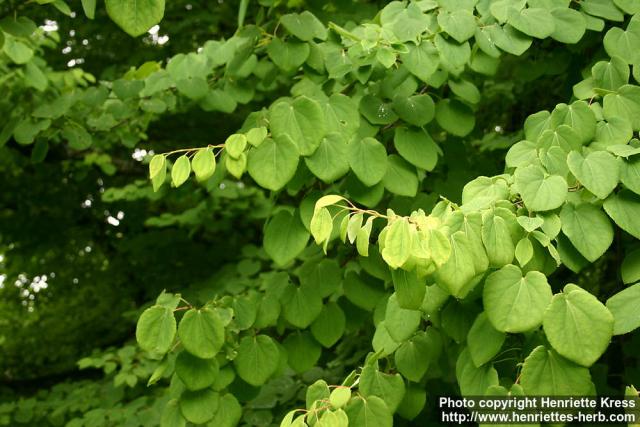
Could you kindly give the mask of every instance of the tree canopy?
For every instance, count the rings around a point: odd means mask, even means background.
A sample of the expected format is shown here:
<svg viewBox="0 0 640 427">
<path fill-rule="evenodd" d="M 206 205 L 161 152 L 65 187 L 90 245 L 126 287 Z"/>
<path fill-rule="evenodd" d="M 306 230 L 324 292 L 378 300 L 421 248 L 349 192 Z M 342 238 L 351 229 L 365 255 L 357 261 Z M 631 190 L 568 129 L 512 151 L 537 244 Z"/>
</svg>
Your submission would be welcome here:
<svg viewBox="0 0 640 427">
<path fill-rule="evenodd" d="M 345 426 L 438 425 L 437 396 L 610 395 L 638 397 L 640 333 L 640 3 L 629 0 L 544 0 L 280 1 L 63 0 L 28 2 L 0 0 L 0 247 L 0 426 Z"/>
</svg>

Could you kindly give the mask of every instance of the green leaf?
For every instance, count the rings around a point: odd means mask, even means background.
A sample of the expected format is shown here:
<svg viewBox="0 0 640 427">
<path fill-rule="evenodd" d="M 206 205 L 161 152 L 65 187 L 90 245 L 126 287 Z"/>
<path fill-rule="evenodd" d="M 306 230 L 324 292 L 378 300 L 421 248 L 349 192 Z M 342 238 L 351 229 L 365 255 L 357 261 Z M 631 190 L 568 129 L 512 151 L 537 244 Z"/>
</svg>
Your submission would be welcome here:
<svg viewBox="0 0 640 427">
<path fill-rule="evenodd" d="M 29 86 L 33 87 L 39 91 L 43 92 L 47 88 L 49 81 L 47 77 L 39 67 L 32 61 L 29 61 L 26 65 L 24 76 L 25 80 L 25 83 Z M 2 42 L 0 39 L 0 49 L 2 46 Z"/>
<path fill-rule="evenodd" d="M 199 100 L 199 104 L 204 111 L 217 111 L 225 113 L 232 113 L 236 108 L 238 103 L 234 97 L 232 97 L 229 90 L 226 91 L 220 89 L 210 90 Z"/>
<path fill-rule="evenodd" d="M 617 8 L 613 2 L 606 1 L 600 0 L 584 0 L 581 4 L 581 8 L 587 13 L 594 16 L 603 18 L 607 20 L 616 21 L 623 21 L 624 17 L 621 11 Z"/>
<path fill-rule="evenodd" d="M 83 10 L 88 19 L 94 19 L 95 16 L 96 0 L 82 0 L 82 4 Z"/>
<path fill-rule="evenodd" d="M 160 423 L 160 427 L 186 427 L 186 422 L 185 418 L 181 414 L 178 400 L 172 398 L 165 406 L 162 412 Z"/>
<path fill-rule="evenodd" d="M 289 427 L 292 425 L 294 416 L 295 416 L 298 410 L 295 409 L 290 411 L 285 415 L 280 424 L 280 427 Z M 304 414 L 300 417 L 304 418 Z"/>
<path fill-rule="evenodd" d="M 137 97 L 140 92 L 144 87 L 144 82 L 139 80 L 118 79 L 114 81 L 112 86 L 113 92 L 118 98 L 124 101 Z"/>
<path fill-rule="evenodd" d="M 469 42 L 465 42 L 461 44 L 451 39 L 446 39 L 439 34 L 436 34 L 435 41 L 435 45 L 439 53 L 441 66 L 447 71 L 458 74 L 462 71 L 464 66 L 469 62 L 471 52 Z"/>
<path fill-rule="evenodd" d="M 272 292 L 267 292 L 263 299 L 259 303 L 254 324 L 252 326 L 258 329 L 263 329 L 269 326 L 275 326 L 281 313 L 281 305 L 278 297 Z"/>
<path fill-rule="evenodd" d="M 406 391 L 403 400 L 397 410 L 397 414 L 403 418 L 409 420 L 415 419 L 424 409 L 426 402 L 426 392 L 421 386 L 409 386 Z"/>
<path fill-rule="evenodd" d="M 640 327 L 640 310 L 637 309 L 640 305 L 640 282 L 615 294 L 606 301 L 606 306 L 613 316 L 614 320 L 613 334 L 616 335 L 626 334 Z"/>
<path fill-rule="evenodd" d="M 237 352 L 237 356 L 234 360 L 234 365 L 239 376 L 246 382 L 255 386 L 260 386 L 266 382 L 272 374 L 274 374 L 279 365 L 280 353 L 276 344 L 271 338 L 265 335 L 258 335 L 254 337 L 250 336 L 245 336 L 240 342 Z"/>
<path fill-rule="evenodd" d="M 329 97 L 327 101 L 321 104 L 324 111 L 327 133 L 337 133 L 342 134 L 343 138 L 347 139 L 358 131 L 360 127 L 360 115 L 358 109 L 358 105 L 349 97 L 338 93 L 334 93 Z"/>
<path fill-rule="evenodd" d="M 297 169 L 299 158 L 298 149 L 290 137 L 285 134 L 275 139 L 268 138 L 256 148 L 249 151 L 247 162 L 247 169 L 250 175 L 260 186 L 273 191 L 277 191 L 284 187 L 293 177 Z"/>
<path fill-rule="evenodd" d="M 423 14 L 421 9 L 415 4 L 410 4 L 405 8 L 401 8 L 395 12 L 390 20 L 388 14 L 383 15 L 384 17 L 381 21 L 382 25 L 385 30 L 391 30 L 400 42 L 415 41 L 418 36 L 423 33 L 430 23 L 428 17 Z"/>
<path fill-rule="evenodd" d="M 486 250 L 490 265 L 494 267 L 501 267 L 512 262 L 515 254 L 515 247 L 507 223 L 504 218 L 492 213 L 483 213 L 482 232 L 482 240 Z"/>
<path fill-rule="evenodd" d="M 530 166 L 517 168 L 515 172 L 515 185 L 523 200 L 527 208 L 532 211 L 543 211 L 555 209 L 561 206 L 567 198 L 568 188 L 566 181 L 560 176 L 554 175 L 548 176 L 540 166 L 534 165 L 528 165 Z"/>
<path fill-rule="evenodd" d="M 346 236 L 349 240 L 349 242 L 353 244 L 356 240 L 357 234 L 360 230 L 362 226 L 364 214 L 362 213 L 357 213 L 350 216 L 348 220 L 347 227 L 347 236 Z"/>
<path fill-rule="evenodd" d="M 327 297 L 333 295 L 339 288 L 342 282 L 342 269 L 336 260 L 328 259 L 324 259 L 320 261 L 309 261 L 302 265 L 298 273 L 298 275 L 301 285 L 313 289 L 322 297 Z"/>
<path fill-rule="evenodd" d="M 384 125 L 390 124 L 396 121 L 398 117 L 390 104 L 384 103 L 381 99 L 371 95 L 365 95 L 360 102 L 359 109 L 361 113 L 371 124 Z"/>
<path fill-rule="evenodd" d="M 385 189 L 392 193 L 400 196 L 415 197 L 418 191 L 419 183 L 415 167 L 399 156 L 394 153 L 387 158 L 387 169 L 384 177 L 382 181 L 385 187 Z"/>
<path fill-rule="evenodd" d="M 495 67 L 498 63 L 497 58 L 499 58 L 501 54 L 500 50 L 498 49 L 489 33 L 488 28 L 490 27 L 478 27 L 475 32 L 475 41 L 479 49 L 476 53 L 482 52 L 487 63 L 492 64 L 492 71 L 491 75 L 495 74 Z M 473 68 L 473 61 L 472 66 Z"/>
<path fill-rule="evenodd" d="M 343 286 L 345 297 L 353 304 L 367 311 L 373 311 L 379 301 L 384 295 L 381 289 L 374 287 L 369 284 L 364 282 L 359 276 L 354 273 L 349 273 L 345 276 L 345 280 Z"/>
<path fill-rule="evenodd" d="M 592 77 L 588 77 L 583 80 L 577 83 L 573 87 L 573 93 L 576 98 L 581 100 L 585 100 L 590 99 L 597 96 L 595 92 L 594 83 Z"/>
<path fill-rule="evenodd" d="M 225 142 L 224 147 L 228 155 L 235 159 L 237 159 L 244 151 L 247 145 L 247 137 L 242 134 L 232 134 L 227 138 Z"/>
<path fill-rule="evenodd" d="M 320 344 L 327 348 L 332 347 L 344 334 L 346 323 L 346 317 L 339 305 L 334 302 L 329 302 L 323 306 L 322 310 L 318 316 L 311 325 L 310 329 L 313 336 Z"/>
<path fill-rule="evenodd" d="M 162 173 L 166 168 L 166 159 L 165 155 L 161 154 L 156 154 L 158 155 L 154 155 L 149 164 L 149 178 L 152 180 L 158 175 Z"/>
<path fill-rule="evenodd" d="M 357 231 L 356 236 L 356 247 L 359 255 L 364 256 L 368 256 L 368 250 L 370 234 L 371 234 L 373 221 L 376 218 L 372 216 L 367 219 L 364 225 Z"/>
<path fill-rule="evenodd" d="M 25 84 L 34 88 L 42 92 L 46 89 L 49 83 L 49 79 L 47 77 L 37 65 L 32 61 L 27 63 L 24 74 Z M 2 46 L 2 41 L 0 37 L 0 49 Z"/>
<path fill-rule="evenodd" d="M 309 238 L 309 233 L 300 220 L 299 216 L 284 210 L 281 210 L 270 220 L 265 229 L 264 234 L 264 247 L 266 252 L 277 264 L 282 266 L 288 263 L 301 253 L 306 246 Z"/>
<path fill-rule="evenodd" d="M 218 408 L 213 418 L 208 425 L 218 427 L 233 427 L 237 426 L 241 419 L 242 415 L 242 408 L 236 398 L 232 394 L 228 393 L 220 398 Z"/>
<path fill-rule="evenodd" d="M 186 391 L 181 395 L 179 400 L 181 413 L 187 421 L 197 424 L 202 424 L 212 419 L 214 416 L 219 406 L 220 400 L 219 394 L 210 389 L 204 389 L 206 390 L 194 391 Z"/>
<path fill-rule="evenodd" d="M 476 367 L 480 367 L 491 360 L 500 350 L 506 338 L 506 334 L 495 329 L 483 311 L 475 320 L 467 336 L 467 342 L 470 356 Z"/>
<path fill-rule="evenodd" d="M 637 194 L 640 194 L 640 157 L 636 157 L 630 160 L 622 162 L 621 173 L 620 175 L 621 181 L 626 187 Z"/>
<path fill-rule="evenodd" d="M 294 287 L 292 285 L 288 287 L 288 291 L 283 298 L 283 314 L 285 319 L 294 326 L 301 329 L 307 328 L 320 314 L 323 308 L 322 299 L 315 290 L 305 286 Z"/>
<path fill-rule="evenodd" d="M 640 130 L 640 87 L 632 85 L 623 85 L 614 93 L 607 94 L 604 98 L 603 107 L 604 119 L 609 120 L 615 117 L 620 117 L 628 120 L 631 124 L 634 131 Z"/>
<path fill-rule="evenodd" d="M 345 410 L 349 419 L 349 425 L 357 426 L 376 427 L 393 427 L 393 417 L 391 412 L 383 400 L 376 396 L 370 396 L 365 399 L 364 397 L 353 398 Z"/>
<path fill-rule="evenodd" d="M 259 146 L 266 138 L 268 134 L 268 130 L 264 127 L 257 127 L 249 130 L 246 134 L 247 142 L 251 145 L 255 147 Z"/>
<path fill-rule="evenodd" d="M 444 287 L 450 294 L 459 298 L 463 298 L 468 291 L 465 287 L 475 276 L 476 272 L 473 260 L 474 256 L 472 247 L 466 234 L 462 231 L 458 231 L 451 235 L 451 255 L 445 263 L 437 270 L 436 277 L 436 281 Z"/>
<path fill-rule="evenodd" d="M 138 321 L 136 329 L 136 338 L 139 345 L 144 350 L 154 354 L 164 354 L 169 350 L 173 342 L 176 332 L 176 322 L 172 310 L 166 307 L 156 305 L 144 311 Z"/>
<path fill-rule="evenodd" d="M 274 137 L 279 143 L 282 139 L 281 136 L 288 135 L 290 139 L 298 148 L 299 154 L 305 156 L 311 155 L 319 146 L 326 131 L 324 116 L 321 106 L 318 102 L 307 97 L 303 96 L 296 99 L 292 102 L 280 101 L 270 108 L 269 114 L 269 118 L 271 130 Z M 288 146 L 286 150 L 291 150 Z"/>
<path fill-rule="evenodd" d="M 585 203 L 576 206 L 570 203 L 563 206 L 560 216 L 562 223 L 562 231 L 569 239 L 575 248 L 589 261 L 593 262 L 605 253 L 613 241 L 614 231 L 609 219 L 601 209 L 591 204 Z"/>
<path fill-rule="evenodd" d="M 515 250 L 515 257 L 522 268 L 532 259 L 534 253 L 533 246 L 528 236 L 524 236 L 517 244 Z"/>
<path fill-rule="evenodd" d="M 334 132 L 326 135 L 322 140 L 319 146 L 311 156 L 305 158 L 305 162 L 310 171 L 324 182 L 329 183 L 334 181 L 342 177 L 349 171 L 348 152 L 348 145 L 342 134 Z"/>
<path fill-rule="evenodd" d="M 433 43 L 427 40 L 423 40 L 418 46 L 411 44 L 407 46 L 408 52 L 399 54 L 403 63 L 411 73 L 424 82 L 428 82 L 430 78 L 437 69 L 440 61 L 438 52 Z"/>
<path fill-rule="evenodd" d="M 384 46 L 379 46 L 376 51 L 376 58 L 379 63 L 385 68 L 391 68 L 396 62 L 397 58 L 397 54 L 392 48 Z"/>
<path fill-rule="evenodd" d="M 553 173 L 552 165 L 555 163 L 549 162 L 550 157 L 554 157 L 552 153 L 556 150 L 556 154 L 559 159 L 560 167 L 558 168 L 560 175 L 564 176 L 566 171 L 566 153 L 572 150 L 579 150 L 580 146 L 579 135 L 570 127 L 566 125 L 562 125 L 553 130 L 547 130 L 543 132 L 537 142 L 540 147 L 540 159 L 547 168 L 547 172 Z"/>
<path fill-rule="evenodd" d="M 557 128 L 556 132 L 561 132 L 561 125 L 565 125 L 569 126 L 579 139 L 579 144 L 586 144 L 592 141 L 596 130 L 596 118 L 593 111 L 585 101 L 576 101 L 569 105 L 562 103 L 558 104 L 554 109 L 550 117 L 550 121 L 546 124 L 552 128 Z M 564 138 L 568 140 L 571 138 L 565 135 Z"/>
<path fill-rule="evenodd" d="M 619 57 L 627 64 L 635 64 L 640 63 L 640 54 L 636 46 L 640 45 L 640 31 L 631 26 L 625 31 L 619 27 L 614 27 L 608 30 L 604 37 L 603 42 L 605 50 L 610 57 Z"/>
<path fill-rule="evenodd" d="M 246 169 L 247 165 L 247 157 L 245 153 L 241 153 L 237 159 L 227 155 L 224 159 L 226 171 L 235 178 L 240 179 L 244 173 Z"/>
<path fill-rule="evenodd" d="M 165 160 L 165 156 L 161 155 L 157 155 L 163 159 L 158 158 L 155 163 L 157 163 L 153 167 L 156 172 L 151 178 L 152 184 L 154 192 L 158 191 L 158 190 L 165 181 L 166 177 L 166 171 L 167 165 Z M 152 166 L 150 162 L 150 175 L 152 172 Z M 153 162 L 156 156 L 154 156 Z"/>
<path fill-rule="evenodd" d="M 637 214 L 640 210 L 640 196 L 627 190 L 623 190 L 616 194 L 613 194 L 606 199 L 603 205 L 606 212 L 614 221 L 618 226 L 638 239 L 640 239 L 640 223 Z"/>
<path fill-rule="evenodd" d="M 279 38 L 275 37 L 271 41 L 267 47 L 267 53 L 275 65 L 286 72 L 296 71 L 308 58 L 310 51 L 309 45 L 310 44 L 292 41 L 284 41 Z"/>
<path fill-rule="evenodd" d="M 623 282 L 626 284 L 635 282 L 640 281 L 640 249 L 636 249 L 626 255 L 621 267 L 621 274 Z"/>
<path fill-rule="evenodd" d="M 33 50 L 24 43 L 9 36 L 7 36 L 2 47 L 4 52 L 14 63 L 19 64 L 25 64 L 31 60 L 33 56 Z"/>
<path fill-rule="evenodd" d="M 633 146 L 622 144 L 617 144 L 613 145 L 609 145 L 606 147 L 608 151 L 619 157 L 628 158 L 635 155 L 640 154 L 640 148 L 634 148 Z M 622 166 L 621 180 L 622 182 L 624 175 L 624 162 Z M 600 142 L 599 140 L 595 142 Z"/>
<path fill-rule="evenodd" d="M 178 355 L 175 362 L 175 371 L 180 379 L 189 390 L 195 391 L 207 388 L 214 384 L 219 372 L 219 366 L 215 358 L 209 359 L 203 359 L 196 357 L 185 351 L 181 351 Z"/>
<path fill-rule="evenodd" d="M 216 166 L 216 162 L 215 157 L 211 149 L 205 148 L 206 149 L 199 150 L 193 158 L 191 164 L 191 166 L 198 181 L 204 181 L 210 178 L 214 174 Z"/>
<path fill-rule="evenodd" d="M 249 295 L 238 296 L 233 302 L 232 307 L 234 319 L 233 319 L 235 327 L 240 330 L 245 330 L 250 328 L 256 320 L 258 307 L 258 295 L 254 294 L 247 294 Z"/>
<path fill-rule="evenodd" d="M 553 34 L 555 30 L 555 23 L 554 18 L 549 10 L 542 8 L 534 8 L 530 7 L 525 9 L 519 10 L 515 8 L 510 9 L 507 22 L 517 30 L 530 36 L 542 39 L 546 38 Z"/>
<path fill-rule="evenodd" d="M 169 374 L 170 374 L 170 369 L 174 367 L 171 366 L 170 359 L 167 357 L 162 359 L 162 360 L 157 366 L 149 378 L 147 383 L 147 387 L 148 387 L 156 383 Z"/>
<path fill-rule="evenodd" d="M 315 211 L 310 223 L 310 231 L 315 241 L 318 245 L 328 241 L 331 235 L 333 227 L 333 219 L 330 212 L 327 208 L 320 208 Z"/>
<path fill-rule="evenodd" d="M 204 308 L 199 310 L 193 309 L 188 310 L 180 322 L 178 329 L 178 334 L 185 349 L 194 356 L 204 359 L 208 359 L 214 357 L 219 351 L 224 343 L 225 335 L 225 331 L 223 323 L 218 314 L 210 308 Z"/>
<path fill-rule="evenodd" d="M 472 83 L 466 80 L 454 80 L 452 79 L 448 81 L 448 84 L 451 89 L 453 93 L 462 99 L 472 104 L 476 104 L 480 102 L 481 98 L 480 92 L 476 86 Z"/>
<path fill-rule="evenodd" d="M 620 9 L 626 13 L 632 15 L 640 12 L 640 4 L 639 4 L 633 0 L 614 0 L 614 4 Z"/>
<path fill-rule="evenodd" d="M 422 129 L 411 129 L 403 127 L 396 127 L 394 137 L 394 145 L 399 154 L 410 163 L 417 167 L 430 171 L 434 168 L 438 160 L 438 156 L 439 148 L 428 133 Z"/>
<path fill-rule="evenodd" d="M 0 29 L 6 33 L 16 37 L 29 38 L 37 29 L 36 24 L 30 19 L 24 16 L 10 16 L 8 15 L 0 20 Z"/>
<path fill-rule="evenodd" d="M 408 97 L 397 95 L 393 101 L 393 108 L 400 118 L 410 124 L 417 126 L 423 126 L 432 121 L 435 115 L 435 105 L 431 97 L 425 93 L 420 95 L 413 95 Z"/>
<path fill-rule="evenodd" d="M 499 0 L 492 3 L 487 12 L 490 12 L 493 17 L 495 17 L 498 22 L 502 24 L 508 19 L 508 15 L 512 8 L 517 11 L 525 7 L 526 2 L 521 0 L 517 1 Z"/>
<path fill-rule="evenodd" d="M 469 134 L 475 126 L 475 116 L 472 110 L 466 105 L 459 101 L 447 99 L 446 98 L 439 101 L 436 106 L 436 120 L 443 129 L 453 135 L 463 137 Z"/>
<path fill-rule="evenodd" d="M 159 305 L 167 307 L 172 310 L 175 310 L 179 305 L 182 299 L 180 294 L 176 294 L 168 293 L 164 290 L 156 299 L 156 305 Z"/>
<path fill-rule="evenodd" d="M 68 142 L 70 148 L 77 150 L 84 150 L 88 148 L 92 145 L 92 137 L 83 126 L 77 124 L 67 123 L 64 127 L 62 133 L 63 138 Z"/>
<path fill-rule="evenodd" d="M 596 142 L 606 145 L 610 151 L 615 145 L 622 145 L 623 149 L 633 149 L 629 146 L 626 145 L 633 136 L 633 132 L 629 121 L 619 117 L 613 117 L 606 121 L 601 121 L 597 123 L 595 139 Z M 624 152 L 620 153 L 612 151 L 616 155 L 625 157 Z"/>
<path fill-rule="evenodd" d="M 283 15 L 280 19 L 281 24 L 292 34 L 301 40 L 306 41 L 310 41 L 316 38 L 316 39 L 325 40 L 327 36 L 327 30 L 320 20 L 318 20 L 310 11 L 305 11 L 299 14 L 295 13 Z"/>
<path fill-rule="evenodd" d="M 543 327 L 549 342 L 558 353 L 570 360 L 583 366 L 588 367 L 595 363 L 608 347 L 613 331 L 614 319 L 612 315 L 604 305 L 592 294 L 575 286 L 566 286 L 563 293 L 556 294 L 544 315 Z"/>
<path fill-rule="evenodd" d="M 526 139 L 533 142 L 537 141 L 544 131 L 549 129 L 552 127 L 551 122 L 551 114 L 547 111 L 541 111 L 534 114 L 528 116 L 524 124 L 524 131 Z"/>
<path fill-rule="evenodd" d="M 498 385 L 498 374 L 491 364 L 487 364 L 477 368 L 471 357 L 469 349 L 465 348 L 460 354 L 456 363 L 456 376 L 460 389 L 460 393 L 464 396 L 482 396 L 490 386 Z"/>
<path fill-rule="evenodd" d="M 436 362 L 441 353 L 442 341 L 439 335 L 435 332 L 433 328 L 429 328 L 426 332 L 420 332 L 404 343 L 397 349 L 394 355 L 395 362 L 399 372 L 406 378 L 411 381 L 418 382 L 422 379 L 431 364 Z"/>
<path fill-rule="evenodd" d="M 510 25 L 507 24 L 502 27 L 498 26 L 490 26 L 488 29 L 489 35 L 497 47 L 508 53 L 518 56 L 522 55 L 532 44 L 532 40 L 530 37 L 515 29 Z"/>
<path fill-rule="evenodd" d="M 608 90 L 609 91 L 614 91 L 628 82 L 629 76 L 629 67 L 623 60 L 616 56 L 617 57 L 612 57 L 610 61 L 598 61 L 592 68 L 592 75 L 595 88 Z"/>
<path fill-rule="evenodd" d="M 306 372 L 315 366 L 319 359 L 321 354 L 321 346 L 313 339 L 309 333 L 296 331 L 290 334 L 282 343 L 287 352 L 287 363 L 295 372 L 300 373 Z"/>
<path fill-rule="evenodd" d="M 318 379 L 312 384 L 307 388 L 305 398 L 306 408 L 310 409 L 315 402 L 319 400 L 326 400 L 330 398 L 330 392 L 327 382 L 321 379 Z"/>
<path fill-rule="evenodd" d="M 534 349 L 524 361 L 520 378 L 520 382 L 526 395 L 569 396 L 582 396 L 591 394 L 592 385 L 590 373 L 588 369 L 572 363 L 555 352 L 540 345 Z"/>
<path fill-rule="evenodd" d="M 561 258 L 562 263 L 568 267 L 571 270 L 577 273 L 590 264 L 577 250 L 563 234 L 557 235 L 557 241 L 558 243 L 557 248 Z"/>
<path fill-rule="evenodd" d="M 387 159 L 386 150 L 384 146 L 374 138 L 367 137 L 362 139 L 353 141 L 348 145 L 348 154 L 349 164 L 354 173 L 362 183 L 369 187 L 375 185 L 383 179 L 387 169 Z"/>
<path fill-rule="evenodd" d="M 171 172 L 171 176 L 172 182 L 175 187 L 178 187 L 184 183 L 188 178 L 191 171 L 191 167 L 189 159 L 186 155 L 181 155 L 175 162 L 172 168 Z"/>
<path fill-rule="evenodd" d="M 400 218 L 395 220 L 392 224 L 388 226 L 384 242 L 384 249 L 380 252 L 386 263 L 393 269 L 400 267 L 408 260 L 411 254 L 413 234 L 409 223 L 405 218 Z"/>
<path fill-rule="evenodd" d="M 421 312 L 418 310 L 409 310 L 405 309 L 400 306 L 396 295 L 392 294 L 388 299 L 386 308 L 384 321 L 390 336 L 397 342 L 402 342 L 410 338 L 419 327 L 421 320 Z"/>
<path fill-rule="evenodd" d="M 595 151 L 584 157 L 579 152 L 571 151 L 567 158 L 567 163 L 571 171 L 576 177 L 585 187 L 599 198 L 604 199 L 614 190 L 618 183 L 619 179 L 619 164 L 615 157 L 609 153 L 604 151 Z"/>
<path fill-rule="evenodd" d="M 398 374 L 393 375 L 380 372 L 377 367 L 369 365 L 364 367 L 360 376 L 359 387 L 359 391 L 365 398 L 369 399 L 375 396 L 382 398 L 390 412 L 393 413 L 401 402 L 405 392 L 405 385 L 402 377 Z M 349 406 L 346 411 L 349 412 Z"/>
<path fill-rule="evenodd" d="M 139 36 L 145 33 L 153 26 L 159 23 L 164 16 L 165 0 L 139 0 L 135 1 L 123 0 L 105 0 L 106 9 L 108 14 L 113 21 L 127 33 L 133 37 Z"/>
<path fill-rule="evenodd" d="M 544 313 L 551 300 L 552 292 L 545 275 L 536 271 L 530 271 L 523 276 L 521 269 L 513 265 L 508 265 L 488 276 L 485 282 L 483 293 L 484 308 L 488 318 L 496 329 L 503 332 L 524 332 L 537 328 L 542 322 Z"/>
<path fill-rule="evenodd" d="M 451 12 L 447 11 L 442 11 L 438 14 L 437 19 L 438 23 L 443 30 L 460 43 L 463 43 L 474 35 L 476 28 L 476 23 L 475 18 L 471 12 L 466 10 L 456 10 Z"/>
<path fill-rule="evenodd" d="M 351 398 L 352 393 L 350 387 L 337 387 L 331 392 L 329 400 L 331 406 L 336 409 L 344 407 L 348 403 Z"/>
<path fill-rule="evenodd" d="M 543 226 L 544 220 L 540 217 L 534 217 L 518 216 L 517 219 L 518 224 L 521 225 L 524 230 L 529 233 Z"/>
<path fill-rule="evenodd" d="M 392 279 L 398 304 L 402 309 L 416 310 L 420 308 L 426 292 L 426 284 L 424 279 L 418 277 L 415 271 L 408 271 L 401 269 L 395 269 L 391 271 Z"/>
<path fill-rule="evenodd" d="M 481 176 L 465 184 L 462 193 L 462 202 L 466 209 L 468 206 L 483 208 L 488 207 L 500 200 L 506 200 L 509 196 L 509 191 L 505 180 L 501 179 L 495 179 Z"/>
<path fill-rule="evenodd" d="M 586 30 L 586 21 L 584 17 L 581 13 L 574 9 L 557 7 L 551 10 L 555 25 L 555 29 L 551 35 L 552 38 L 562 43 L 569 44 L 574 44 L 581 40 Z"/>
<path fill-rule="evenodd" d="M 71 16 L 72 15 L 72 11 L 71 10 L 64 0 L 54 0 L 51 4 L 59 11 L 63 13 L 63 14 L 67 16 Z"/>
</svg>

